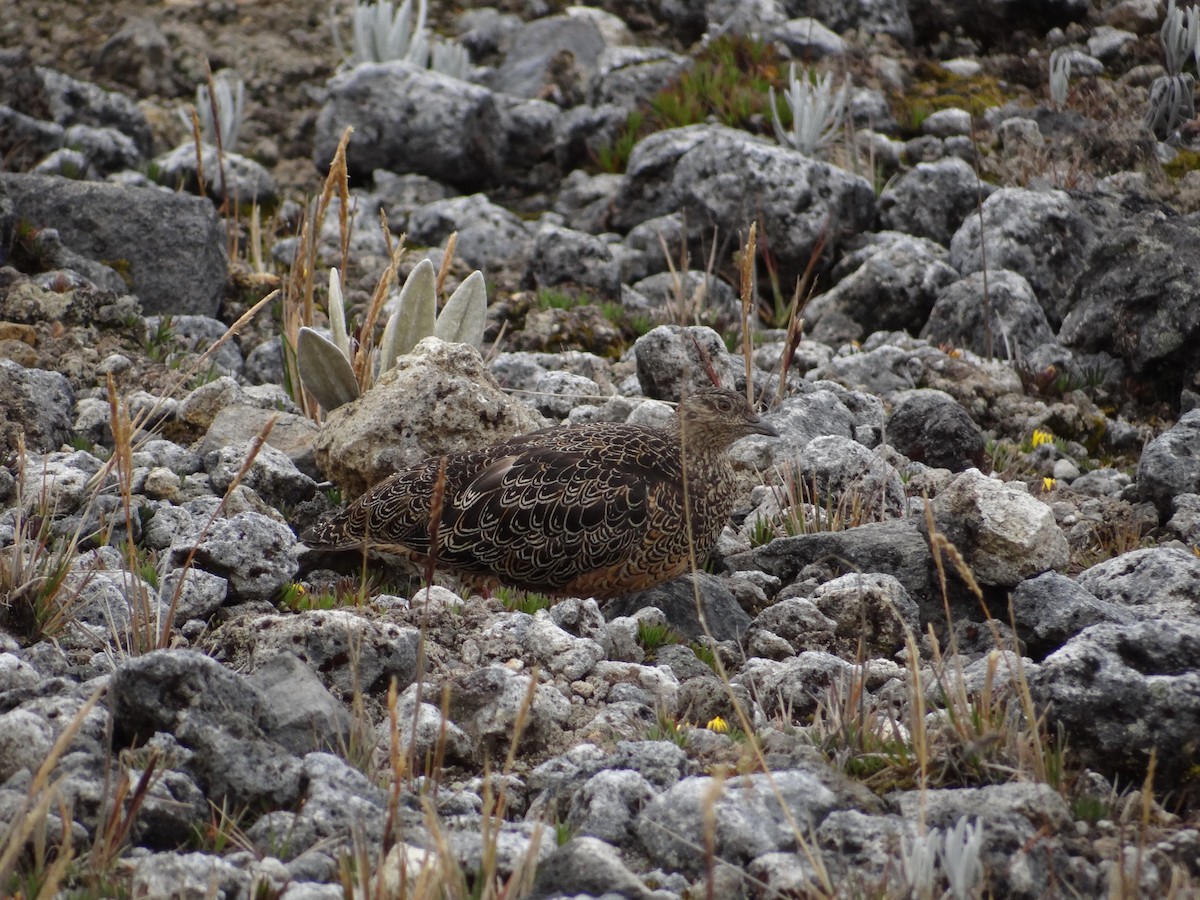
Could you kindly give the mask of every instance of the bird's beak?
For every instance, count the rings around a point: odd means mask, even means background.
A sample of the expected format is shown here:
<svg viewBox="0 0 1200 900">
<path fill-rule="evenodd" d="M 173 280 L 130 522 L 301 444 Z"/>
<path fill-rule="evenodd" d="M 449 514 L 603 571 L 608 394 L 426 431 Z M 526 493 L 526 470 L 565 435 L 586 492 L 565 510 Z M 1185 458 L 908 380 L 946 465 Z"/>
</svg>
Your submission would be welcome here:
<svg viewBox="0 0 1200 900">
<path fill-rule="evenodd" d="M 757 434 L 770 437 L 779 437 L 778 433 L 776 429 L 761 419 L 756 415 L 752 418 L 748 418 L 746 422 L 746 430 L 748 434 Z"/>
</svg>

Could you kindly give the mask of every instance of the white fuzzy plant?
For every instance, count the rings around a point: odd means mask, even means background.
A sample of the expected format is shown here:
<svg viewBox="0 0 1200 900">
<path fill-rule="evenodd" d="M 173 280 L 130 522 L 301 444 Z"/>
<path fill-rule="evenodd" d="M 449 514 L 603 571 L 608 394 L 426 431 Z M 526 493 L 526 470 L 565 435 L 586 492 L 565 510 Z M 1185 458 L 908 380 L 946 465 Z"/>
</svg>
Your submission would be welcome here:
<svg viewBox="0 0 1200 900">
<path fill-rule="evenodd" d="M 1190 55 L 1200 68 L 1200 10 L 1193 6 L 1183 10 L 1177 8 L 1174 0 L 1169 1 L 1160 35 L 1167 74 L 1156 78 L 1152 84 L 1144 124 L 1161 139 L 1168 139 L 1182 123 L 1195 117 L 1194 91 L 1195 77 L 1181 70 Z"/>
<path fill-rule="evenodd" d="M 768 91 L 775 135 L 780 143 L 810 156 L 839 133 L 847 109 L 850 82 L 847 78 L 836 91 L 833 87 L 833 77 L 830 72 L 821 77 L 805 69 L 798 78 L 794 63 L 789 66 L 789 84 L 783 96 L 792 113 L 791 130 L 784 128 L 779 115 L 773 87 Z"/>
<path fill-rule="evenodd" d="M 1071 66 L 1071 60 L 1068 52 L 1062 48 L 1058 48 L 1051 53 L 1049 61 L 1049 90 L 1051 102 L 1054 109 L 1060 111 L 1065 108 L 1069 89 Z"/>
<path fill-rule="evenodd" d="M 221 146 L 228 151 L 236 145 L 244 119 L 245 91 L 244 81 L 233 70 L 224 69 L 217 72 L 212 79 L 213 93 L 210 97 L 208 84 L 201 84 L 196 89 L 195 106 L 199 122 L 201 139 L 204 143 L 215 145 L 219 133 Z M 192 126 L 190 112 L 180 108 L 179 115 L 190 132 Z"/>
<path fill-rule="evenodd" d="M 486 288 L 483 274 L 476 270 L 460 284 L 438 315 L 436 277 L 432 262 L 426 258 L 416 266 L 405 281 L 386 324 L 370 371 L 380 375 L 392 368 L 400 357 L 410 352 L 420 340 L 429 336 L 479 347 L 482 342 L 486 320 Z M 358 398 L 362 390 L 353 368 L 354 348 L 348 330 L 337 268 L 330 270 L 328 310 L 330 325 L 330 338 L 305 325 L 299 329 L 296 351 L 299 374 L 305 390 L 328 412 Z"/>
<path fill-rule="evenodd" d="M 900 860 L 902 874 L 912 896 L 918 900 L 933 900 L 944 895 L 938 888 L 939 874 L 946 879 L 949 889 L 945 895 L 956 900 L 966 900 L 976 895 L 976 889 L 985 876 L 981 856 L 983 845 L 983 824 L 978 821 L 972 823 L 965 815 L 944 832 L 934 828 L 926 834 L 904 840 Z"/>
<path fill-rule="evenodd" d="M 401 60 L 419 68 L 427 68 L 461 79 L 466 77 L 470 69 L 470 58 L 465 48 L 455 42 L 432 40 L 427 25 L 427 0 L 419 0 L 414 14 L 412 0 L 406 0 L 397 7 L 389 0 L 365 3 L 356 1 L 351 13 L 351 43 L 348 51 L 343 47 L 336 21 L 332 22 L 335 44 L 350 67 L 365 63 Z"/>
</svg>

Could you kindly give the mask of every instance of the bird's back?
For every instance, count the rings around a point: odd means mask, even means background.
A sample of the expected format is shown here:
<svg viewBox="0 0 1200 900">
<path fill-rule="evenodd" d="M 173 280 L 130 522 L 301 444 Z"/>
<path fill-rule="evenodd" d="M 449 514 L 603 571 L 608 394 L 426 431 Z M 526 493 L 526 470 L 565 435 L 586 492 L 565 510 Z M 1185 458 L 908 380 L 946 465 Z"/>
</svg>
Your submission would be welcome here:
<svg viewBox="0 0 1200 900">
<path fill-rule="evenodd" d="M 702 563 L 729 516 L 735 493 L 733 474 L 726 455 L 728 436 L 709 442 L 699 426 L 685 453 L 678 423 L 663 428 L 613 423 L 547 429 L 469 452 L 432 458 L 392 476 L 304 536 L 309 545 L 334 549 L 373 549 L 405 552 L 461 574 L 493 576 L 510 585 L 554 594 L 606 597 L 643 589 L 673 578 Z M 435 543 L 431 538 L 431 510 L 439 493 L 442 499 Z"/>
</svg>

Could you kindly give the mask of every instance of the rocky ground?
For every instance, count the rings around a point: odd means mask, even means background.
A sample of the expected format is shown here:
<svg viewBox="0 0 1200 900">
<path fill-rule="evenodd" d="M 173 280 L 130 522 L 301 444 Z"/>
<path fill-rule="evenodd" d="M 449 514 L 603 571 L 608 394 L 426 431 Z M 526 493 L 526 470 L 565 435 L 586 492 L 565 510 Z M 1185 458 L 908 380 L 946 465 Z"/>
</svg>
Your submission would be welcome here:
<svg viewBox="0 0 1200 900">
<path fill-rule="evenodd" d="M 324 8 L 305 2 L 44 3 L 18 3 L 0 26 L 0 892 L 88 896 L 727 897 L 1200 896 L 1200 254 L 1200 180 L 1190 47 L 1165 54 L 1159 26 L 1173 13 L 1148 0 L 1017 3 L 613 2 L 589 10 L 542 3 L 430 10 L 431 26 L 471 55 L 466 79 L 397 63 L 344 66 Z M 405 464 L 553 423 L 665 421 L 668 403 L 711 378 L 754 393 L 779 435 L 734 445 L 743 496 L 702 573 L 606 604 L 433 580 L 395 560 L 348 560 L 309 552 L 296 535 L 317 516 Z M 342 362 L 292 353 L 301 323 L 329 334 L 329 268 L 339 267 L 352 334 L 371 347 L 396 309 L 361 324 L 429 256 L 445 296 L 481 269 L 489 298 L 482 346 L 425 339 L 379 374 L 366 365 L 344 403 L 317 404 L 319 376 Z M 849 83 L 847 120 L 809 154 L 774 135 L 765 88 L 785 89 L 790 59 Z M 193 100 L 207 64 L 245 79 L 245 121 L 236 139 L 198 155 L 177 109 Z M 1052 62 L 1065 57 L 1070 75 L 1051 86 Z"/>
</svg>

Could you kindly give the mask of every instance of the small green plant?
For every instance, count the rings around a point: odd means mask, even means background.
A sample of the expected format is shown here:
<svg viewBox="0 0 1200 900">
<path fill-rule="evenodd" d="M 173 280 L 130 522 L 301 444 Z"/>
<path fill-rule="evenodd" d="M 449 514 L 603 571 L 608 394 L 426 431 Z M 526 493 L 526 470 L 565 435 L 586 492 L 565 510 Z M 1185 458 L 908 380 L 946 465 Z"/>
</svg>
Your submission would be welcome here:
<svg viewBox="0 0 1200 900">
<path fill-rule="evenodd" d="M 779 57 L 771 45 L 758 39 L 739 35 L 725 34 L 709 42 L 686 69 L 652 99 L 646 108 L 630 114 L 620 135 L 596 154 L 596 166 L 606 172 L 623 172 L 633 147 L 645 136 L 662 130 L 700 123 L 713 119 L 728 126 L 763 133 L 772 106 L 768 90 L 781 82 Z M 785 127 L 791 126 L 791 111 L 785 109 L 779 111 Z"/>
<path fill-rule="evenodd" d="M 553 605 L 554 600 L 545 594 L 500 586 L 495 589 L 494 595 L 510 612 L 521 612 L 531 615 L 542 609 L 547 609 Z"/>
<path fill-rule="evenodd" d="M 769 518 L 759 514 L 756 518 L 750 534 L 751 547 L 756 548 L 769 543 L 776 537 L 775 527 Z"/>
<path fill-rule="evenodd" d="M 660 709 L 657 714 L 656 724 L 649 727 L 646 733 L 646 740 L 653 741 L 669 741 L 682 748 L 686 748 L 689 738 L 690 726 L 685 723 L 679 723 Z"/>
<path fill-rule="evenodd" d="M 660 647 L 671 644 L 677 644 L 682 642 L 680 636 L 669 627 L 666 623 L 658 624 L 639 622 L 637 629 L 637 642 L 644 650 L 651 654 Z"/>
<path fill-rule="evenodd" d="M 592 302 L 586 295 L 580 296 L 552 288 L 541 288 L 536 294 L 536 304 L 539 310 L 554 309 L 561 309 L 568 310 Z"/>
<path fill-rule="evenodd" d="M 146 332 L 144 349 L 148 357 L 157 362 L 166 363 L 170 358 L 174 350 L 175 333 L 172 316 L 168 314 L 158 317 L 156 324 Z"/>
<path fill-rule="evenodd" d="M 718 662 L 714 648 L 707 644 L 696 641 L 688 645 L 698 659 L 715 672 L 718 672 Z"/>
</svg>

